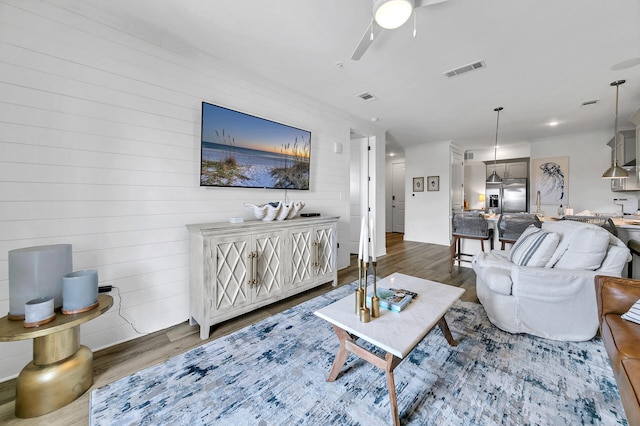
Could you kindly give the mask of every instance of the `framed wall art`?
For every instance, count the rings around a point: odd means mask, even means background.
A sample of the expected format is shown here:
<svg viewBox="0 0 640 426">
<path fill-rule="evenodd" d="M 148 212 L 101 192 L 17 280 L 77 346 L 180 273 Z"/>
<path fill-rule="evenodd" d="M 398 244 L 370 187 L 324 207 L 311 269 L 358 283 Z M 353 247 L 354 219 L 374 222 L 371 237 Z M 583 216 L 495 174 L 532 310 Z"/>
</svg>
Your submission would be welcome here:
<svg viewBox="0 0 640 426">
<path fill-rule="evenodd" d="M 568 188 L 569 176 L 568 172 L 569 156 L 562 157 L 540 158 L 531 160 L 532 182 L 533 190 L 531 195 L 531 199 L 532 204 L 536 202 L 537 194 L 539 190 L 541 204 L 562 204 L 566 206 L 568 203 Z"/>
<path fill-rule="evenodd" d="M 428 176 L 427 179 L 427 190 L 430 191 L 439 191 L 439 176 Z"/>
<path fill-rule="evenodd" d="M 414 177 L 413 180 L 413 192 L 423 192 L 424 190 L 424 177 Z"/>
</svg>

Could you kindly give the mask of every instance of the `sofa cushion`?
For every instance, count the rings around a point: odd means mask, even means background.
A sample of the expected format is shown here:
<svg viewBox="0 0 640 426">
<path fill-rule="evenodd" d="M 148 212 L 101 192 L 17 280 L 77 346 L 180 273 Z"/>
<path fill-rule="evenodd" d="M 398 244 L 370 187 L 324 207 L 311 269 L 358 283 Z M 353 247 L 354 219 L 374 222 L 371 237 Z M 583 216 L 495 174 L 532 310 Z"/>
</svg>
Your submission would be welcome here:
<svg viewBox="0 0 640 426">
<path fill-rule="evenodd" d="M 596 270 L 600 267 L 606 255 L 610 240 L 609 232 L 602 228 L 594 226 L 585 227 L 572 234 L 571 239 L 565 251 L 553 267 L 556 268 L 567 269 Z"/>
<path fill-rule="evenodd" d="M 631 260 L 629 249 L 625 246 L 622 247 L 614 245 L 609 245 L 606 256 L 598 270 L 599 273 L 603 275 L 609 275 L 618 276 L 626 263 Z"/>
<path fill-rule="evenodd" d="M 483 268 L 478 272 L 477 279 L 481 280 L 486 283 L 487 287 L 495 293 L 510 296 L 512 293 L 512 285 L 511 272 L 505 269 L 492 267 L 487 268 Z"/>
<path fill-rule="evenodd" d="M 563 220 L 557 221 L 550 220 L 543 222 L 542 229 L 548 232 L 553 232 L 559 235 L 560 241 L 557 248 L 549 261 L 545 266 L 549 268 L 553 267 L 567 249 L 574 233 L 586 224 L 574 221 Z"/>
<path fill-rule="evenodd" d="M 472 265 L 477 265 L 486 268 L 493 267 L 505 269 L 509 270 L 513 267 L 513 263 L 508 259 L 508 254 L 504 251 L 493 250 L 489 253 L 480 251 L 474 257 L 472 261 Z"/>
<path fill-rule="evenodd" d="M 640 324 L 640 300 L 639 300 L 634 303 L 634 304 L 627 312 L 622 315 L 622 318 L 629 321 L 639 324 Z"/>
<path fill-rule="evenodd" d="M 622 319 L 620 315 L 612 314 L 608 314 L 602 319 L 608 329 L 608 333 L 603 333 L 603 339 L 605 334 L 611 335 L 612 347 L 607 350 L 610 356 L 612 355 L 611 349 L 615 349 L 615 353 L 611 360 L 612 364 L 621 362 L 624 359 L 640 359 L 640 347 L 637 343 L 640 339 L 640 325 Z"/>
<path fill-rule="evenodd" d="M 541 267 L 545 266 L 557 248 L 559 241 L 559 237 L 557 233 L 547 232 L 538 228 L 534 225 L 530 225 L 521 235 L 514 244 L 509 254 L 509 259 L 516 265 L 522 266 Z"/>
</svg>

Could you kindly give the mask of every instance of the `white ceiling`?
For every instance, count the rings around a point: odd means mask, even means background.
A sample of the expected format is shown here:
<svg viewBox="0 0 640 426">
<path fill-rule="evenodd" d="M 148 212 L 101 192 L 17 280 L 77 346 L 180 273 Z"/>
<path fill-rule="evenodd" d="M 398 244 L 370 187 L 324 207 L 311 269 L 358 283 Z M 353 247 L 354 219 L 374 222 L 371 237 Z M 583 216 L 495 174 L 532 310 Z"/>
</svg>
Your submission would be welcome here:
<svg viewBox="0 0 640 426">
<path fill-rule="evenodd" d="M 613 128 L 616 90 L 609 83 L 620 78 L 628 81 L 620 87 L 619 127 L 631 127 L 627 120 L 640 106 L 640 0 L 452 0 L 416 10 L 418 30 L 416 39 L 412 37 L 412 20 L 397 30 L 383 30 L 359 62 L 349 58 L 370 23 L 372 0 L 50 0 L 51 2 L 140 36 L 161 33 L 163 45 L 178 45 L 206 52 L 227 63 L 315 100 L 366 120 L 378 117 L 377 125 L 388 131 L 388 139 L 403 146 L 451 139 L 464 148 L 492 147 L 495 139 L 496 107 L 501 106 L 499 142 L 503 145 L 566 134 Z M 483 59 L 488 67 L 447 80 L 443 72 Z M 376 96 L 378 100 L 366 102 L 355 96 L 366 91 Z M 600 99 L 597 105 L 581 107 L 582 101 Z M 546 125 L 551 119 L 561 122 L 556 128 Z"/>
</svg>

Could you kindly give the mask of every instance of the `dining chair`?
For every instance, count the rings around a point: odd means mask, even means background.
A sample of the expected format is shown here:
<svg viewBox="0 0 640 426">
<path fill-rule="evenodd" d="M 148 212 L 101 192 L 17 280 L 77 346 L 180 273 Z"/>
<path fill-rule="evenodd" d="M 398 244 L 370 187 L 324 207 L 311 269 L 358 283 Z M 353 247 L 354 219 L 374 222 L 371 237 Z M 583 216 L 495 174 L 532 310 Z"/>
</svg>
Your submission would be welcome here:
<svg viewBox="0 0 640 426">
<path fill-rule="evenodd" d="M 465 257 L 471 257 L 474 255 L 461 252 L 461 243 L 462 239 L 480 240 L 482 252 L 484 249 L 484 241 L 490 241 L 490 248 L 493 249 L 493 228 L 489 227 L 488 222 L 482 212 L 454 212 L 452 215 L 452 243 L 450 247 L 450 272 L 452 272 L 454 262 L 458 260 L 458 267 L 462 261 L 469 262 L 472 260 Z"/>
<path fill-rule="evenodd" d="M 634 256 L 640 255 L 640 240 L 633 239 L 629 239 L 627 245 L 630 251 L 631 255 L 631 261 L 627 265 L 627 277 L 631 279 L 633 278 L 633 262 Z"/>
<path fill-rule="evenodd" d="M 602 227 L 607 230 L 615 236 L 618 236 L 617 228 L 611 218 L 606 216 L 577 216 L 564 216 L 561 220 L 570 220 L 588 223 L 597 225 Z"/>
<path fill-rule="evenodd" d="M 515 243 L 522 233 L 532 224 L 539 228 L 541 227 L 541 222 L 536 214 L 524 213 L 504 213 L 500 215 L 497 226 L 499 238 L 499 242 L 501 243 L 501 250 L 504 250 L 507 243 L 511 244 Z"/>
</svg>

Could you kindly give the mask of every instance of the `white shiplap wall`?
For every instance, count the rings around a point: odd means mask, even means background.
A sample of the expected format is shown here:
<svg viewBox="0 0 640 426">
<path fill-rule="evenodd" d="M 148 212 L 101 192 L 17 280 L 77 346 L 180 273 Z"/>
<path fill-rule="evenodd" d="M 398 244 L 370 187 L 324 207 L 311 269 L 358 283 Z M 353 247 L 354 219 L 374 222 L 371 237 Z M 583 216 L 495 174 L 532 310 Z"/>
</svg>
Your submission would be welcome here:
<svg viewBox="0 0 640 426">
<path fill-rule="evenodd" d="M 131 35 L 112 24 L 103 25 L 50 2 L 26 0 L 3 0 L 0 4 L 0 312 L 9 312 L 7 252 L 12 249 L 47 244 L 72 243 L 74 269 L 98 269 L 100 283 L 117 286 L 122 298 L 115 297 L 114 308 L 101 317 L 82 326 L 81 342 L 96 350 L 137 336 L 132 327 L 119 317 L 118 310 L 143 333 L 154 332 L 188 319 L 188 236 L 185 224 L 227 220 L 232 216 L 250 217 L 242 205 L 284 199 L 284 191 L 199 187 L 200 105 L 203 100 L 312 131 L 311 191 L 289 191 L 288 198 L 305 200 L 308 210 L 342 217 L 338 227 L 340 248 L 348 248 L 349 206 L 349 149 L 339 154 L 332 152 L 336 142 L 348 147 L 351 125 L 377 132 L 368 125 L 305 100 L 271 83 L 261 82 L 244 72 L 193 51 L 178 52 L 161 47 L 162 34 Z M 0 380 L 16 375 L 31 358 L 31 341 L 0 343 Z M 348 265 L 348 250 L 339 250 L 339 268 Z M 384 133 L 377 133 L 377 138 L 384 145 Z"/>
</svg>

